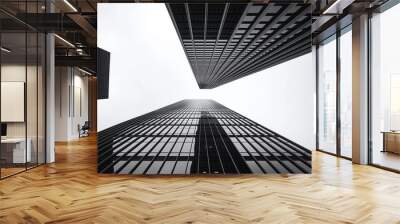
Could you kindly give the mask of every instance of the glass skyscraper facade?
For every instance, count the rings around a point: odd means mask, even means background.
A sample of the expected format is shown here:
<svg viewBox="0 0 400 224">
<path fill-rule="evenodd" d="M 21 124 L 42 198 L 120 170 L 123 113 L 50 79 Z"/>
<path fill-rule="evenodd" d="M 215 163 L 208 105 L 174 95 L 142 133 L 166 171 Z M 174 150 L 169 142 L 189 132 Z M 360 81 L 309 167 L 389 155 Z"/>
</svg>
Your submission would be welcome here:
<svg viewBox="0 0 400 224">
<path fill-rule="evenodd" d="M 114 126 L 102 131 L 98 135 L 98 171 L 102 173 L 141 174 L 231 174 L 253 173 L 257 174 L 272 173 L 311 173 L 311 151 L 270 130 L 214 101 L 208 100 L 184 100 Z"/>
</svg>

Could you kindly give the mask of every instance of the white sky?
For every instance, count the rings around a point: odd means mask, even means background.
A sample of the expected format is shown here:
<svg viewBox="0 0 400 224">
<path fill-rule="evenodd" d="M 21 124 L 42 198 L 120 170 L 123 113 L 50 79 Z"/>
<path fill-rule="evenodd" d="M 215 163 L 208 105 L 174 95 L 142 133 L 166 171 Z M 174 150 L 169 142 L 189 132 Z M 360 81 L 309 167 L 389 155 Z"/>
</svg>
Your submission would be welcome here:
<svg viewBox="0 0 400 224">
<path fill-rule="evenodd" d="M 224 105 L 309 148 L 314 148 L 314 105 L 315 75 L 310 54 L 216 88 L 211 90 L 200 90 L 197 84 L 177 34 L 167 10 L 164 4 L 157 3 L 119 3 L 106 4 L 98 4 L 98 46 L 111 52 L 109 99 L 98 101 L 98 126 L 100 130 L 183 99 L 199 98 L 208 99 L 213 99 Z"/>
</svg>

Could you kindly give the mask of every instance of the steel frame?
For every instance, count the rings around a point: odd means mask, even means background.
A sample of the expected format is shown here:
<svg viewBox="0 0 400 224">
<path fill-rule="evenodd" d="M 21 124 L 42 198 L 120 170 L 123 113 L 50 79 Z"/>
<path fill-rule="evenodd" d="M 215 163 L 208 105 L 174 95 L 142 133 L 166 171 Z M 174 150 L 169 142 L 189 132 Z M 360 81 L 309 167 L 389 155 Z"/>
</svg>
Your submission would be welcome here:
<svg viewBox="0 0 400 224">
<path fill-rule="evenodd" d="M 114 126 L 98 133 L 98 172 L 103 173 L 169 175 L 182 174 L 237 174 L 254 173 L 258 174 L 271 173 L 311 173 L 311 151 L 268 129 L 214 101 L 208 100 L 184 100 Z"/>
<path fill-rule="evenodd" d="M 39 162 L 39 106 L 37 106 L 35 111 L 36 113 L 36 120 L 31 123 L 36 125 L 36 135 L 30 137 L 37 140 L 37 144 L 35 160 L 37 161 L 25 162 L 23 166 L 18 166 L 18 168 L 24 168 L 24 169 L 10 174 L 4 175 L 2 172 L 3 166 L 7 166 L 10 164 L 3 163 L 0 159 L 0 180 L 2 180 L 41 166 L 47 164 L 47 128 L 47 111 L 45 108 L 44 111 L 44 117 L 42 117 L 44 126 L 43 135 L 44 140 L 42 148 L 43 152 L 43 162 Z M 19 32 L 24 35 L 24 46 L 25 76 L 25 80 L 27 80 L 28 69 L 27 71 L 28 60 L 28 34 L 35 34 L 36 41 L 34 41 L 36 45 L 34 49 L 36 57 L 32 62 L 37 64 L 35 73 L 36 77 L 36 93 L 32 93 L 36 96 L 36 102 L 38 105 L 39 96 L 38 79 L 39 71 L 37 67 L 39 64 L 39 33 L 45 35 L 47 34 L 33 27 L 14 16 L 4 9 L 0 8 L 0 14 L 4 14 L 12 20 L 14 20 L 22 24 L 23 31 L 10 31 L 13 33 Z M 24 87 L 25 92 L 24 96 L 24 133 L 22 137 L 26 144 L 28 137 L 28 123 L 27 90 L 27 85 L 25 82 Z M 43 99 L 44 107 L 47 108 L 47 83 L 45 80 L 44 85 L 44 97 Z M 44 47 L 44 57 L 47 58 L 47 37 L 43 36 L 41 40 Z M 2 30 L 2 24 L 0 24 L 0 46 L 2 46 L 2 35 L 11 32 Z M 43 72 L 45 79 L 47 76 L 47 60 L 45 60 Z M 0 68 L 3 66 L 3 54 L 0 54 Z M 38 11 L 38 2 L 32 2 L 36 4 L 36 11 Z M 1 159 L 2 147 L 0 144 L 0 157 Z M 28 161 L 27 154 L 26 152 L 25 155 L 25 161 Z M 25 4 L 25 11 L 27 11 L 27 7 Z M 1 80 L 1 70 L 0 72 L 0 82 Z M 25 143 L 25 153 L 27 148 Z M 27 14 L 24 14 L 25 18 L 26 19 Z M 46 12 L 48 10 L 46 6 Z M 35 151 L 31 152 L 35 154 Z"/>
<path fill-rule="evenodd" d="M 350 28 L 351 24 L 343 28 L 336 27 L 336 31 L 333 35 L 326 38 L 322 40 L 317 44 L 316 51 L 316 59 L 315 57 L 316 63 L 316 97 L 317 103 L 316 112 L 317 116 L 316 123 L 317 128 L 316 131 L 316 150 L 322 152 L 342 158 L 349 160 L 352 160 L 352 158 L 342 155 L 341 144 L 341 110 L 340 106 L 341 102 L 341 91 L 342 91 L 340 87 L 341 83 L 341 60 L 340 55 L 341 57 L 340 47 L 341 41 L 341 37 L 345 32 L 343 31 Z M 319 69 L 319 53 L 318 49 L 319 49 L 321 43 L 326 42 L 331 41 L 336 41 L 335 55 L 336 54 L 335 60 L 336 72 L 335 76 L 336 76 L 336 109 L 335 107 L 336 112 L 336 116 L 335 120 L 336 124 L 336 152 L 329 152 L 319 147 L 319 121 L 320 123 L 319 116 L 319 106 L 318 108 L 320 98 L 319 93 L 319 76 L 320 78 Z M 346 32 L 351 32 L 350 30 Z M 334 38 L 331 37 L 334 36 Z"/>
</svg>

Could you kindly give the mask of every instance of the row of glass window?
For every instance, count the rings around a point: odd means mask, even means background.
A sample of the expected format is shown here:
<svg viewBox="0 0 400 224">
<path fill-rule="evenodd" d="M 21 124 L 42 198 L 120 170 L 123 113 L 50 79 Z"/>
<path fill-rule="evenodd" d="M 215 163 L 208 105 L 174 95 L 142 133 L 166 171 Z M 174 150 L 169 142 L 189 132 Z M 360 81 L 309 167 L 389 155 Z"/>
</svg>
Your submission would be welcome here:
<svg viewBox="0 0 400 224">
<path fill-rule="evenodd" d="M 400 63 L 398 63 L 398 52 L 400 52 L 400 34 L 397 23 L 400 19 L 400 3 L 386 11 L 373 15 L 370 19 L 371 24 L 370 29 L 371 38 L 370 53 L 370 87 L 369 91 L 370 117 L 370 139 L 372 143 L 369 152 L 369 163 L 400 171 L 400 150 L 396 151 L 400 146 L 400 131 Z M 352 157 L 352 33 L 349 27 L 341 32 L 339 39 L 335 35 L 319 45 L 318 50 L 318 113 L 319 117 L 318 130 L 318 137 L 319 149 L 331 153 L 350 158 Z M 336 103 L 340 102 L 339 111 Z M 340 145 L 338 146 L 338 139 L 340 139 Z M 340 97 L 339 102 L 336 97 Z M 393 150 L 388 148 L 392 146 Z"/>
<path fill-rule="evenodd" d="M 12 29 L 6 25 L 14 19 L 0 11 L 0 35 L 1 55 L 0 59 L 1 73 L 0 79 L 1 83 L 1 103 L 0 107 L 1 113 L 0 174 L 1 179 L 45 163 L 46 154 L 45 149 L 45 67 L 46 54 L 45 49 L 46 42 L 45 35 L 22 23 L 14 23 Z M 28 1 L 1 1 L 0 6 L 5 8 L 11 7 L 21 12 L 42 12 L 44 1 L 26 2 Z"/>
</svg>

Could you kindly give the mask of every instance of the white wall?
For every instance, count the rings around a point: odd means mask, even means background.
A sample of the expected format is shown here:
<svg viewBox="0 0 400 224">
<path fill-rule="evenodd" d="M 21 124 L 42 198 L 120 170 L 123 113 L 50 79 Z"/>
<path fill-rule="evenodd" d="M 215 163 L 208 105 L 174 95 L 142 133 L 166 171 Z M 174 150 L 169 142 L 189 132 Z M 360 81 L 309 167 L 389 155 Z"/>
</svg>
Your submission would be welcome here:
<svg viewBox="0 0 400 224">
<path fill-rule="evenodd" d="M 73 110 L 75 110 L 72 117 L 71 122 L 71 134 L 73 138 L 78 138 L 79 136 L 78 125 L 82 126 L 85 122 L 86 121 L 88 121 L 88 78 L 87 76 L 83 76 L 83 74 L 77 70 L 75 70 L 73 86 L 74 86 L 74 94 L 73 98 L 74 96 L 74 105 Z"/>
<path fill-rule="evenodd" d="M 44 75 L 42 72 L 42 67 L 22 64 L 16 64 L 2 64 L 1 69 L 1 82 L 24 82 L 26 86 L 26 107 L 22 105 L 22 111 L 11 111 L 11 113 L 15 113 L 26 112 L 26 120 L 22 122 L 7 122 L 7 137 L 12 138 L 19 138 L 27 136 L 28 139 L 30 139 L 32 155 L 32 161 L 36 161 L 36 158 L 38 158 L 41 164 L 44 160 L 45 141 L 44 136 L 45 132 L 44 127 L 45 124 L 44 119 L 44 94 L 43 81 Z M 9 110 L 14 110 L 17 108 L 6 108 L 2 107 L 3 112 Z M 2 98 L 7 97 L 2 94 Z M 35 156 L 39 153 L 39 157 Z"/>
<path fill-rule="evenodd" d="M 37 102 L 36 91 L 37 93 L 36 84 L 36 66 L 28 66 L 16 64 L 6 64 L 1 66 L 1 82 L 23 82 L 28 85 L 27 88 L 27 122 L 7 122 L 7 133 L 8 137 L 25 137 L 25 126 L 28 125 L 28 137 L 34 134 L 35 136 L 37 133 L 37 113 L 36 115 Z M 1 110 L 7 110 L 7 108 L 1 108 Z M 28 78 L 28 82 L 26 82 L 26 77 Z M 40 108 L 43 105 L 39 105 Z M 1 97 L 6 97 L 5 95 Z M 25 108 L 20 108 L 23 110 Z"/>
<path fill-rule="evenodd" d="M 68 90 L 69 80 L 68 71 L 68 67 L 56 67 L 55 72 L 56 72 L 55 93 L 55 141 L 66 141 L 68 138 L 68 131 L 69 133 L 67 120 L 68 114 L 68 109 L 69 105 L 68 100 Z"/>
<path fill-rule="evenodd" d="M 88 119 L 88 78 L 84 76 L 80 71 L 75 68 L 67 67 L 56 67 L 56 76 L 55 107 L 55 141 L 68 141 L 79 137 L 78 124 L 83 125 Z M 80 98 L 81 102 L 79 104 L 78 90 L 80 90 L 81 97 Z M 76 105 L 81 105 L 82 113 L 79 113 L 79 109 Z"/>
<path fill-rule="evenodd" d="M 98 4 L 98 46 L 111 52 L 109 100 L 98 100 L 98 130 L 100 131 L 119 123 L 183 99 L 198 98 L 204 98 L 213 99 L 259 123 L 313 150 L 315 144 L 314 129 L 314 107 L 315 75 L 312 64 L 311 54 L 304 56 L 211 90 L 199 90 L 196 82 L 174 27 L 164 4 Z"/>
</svg>

